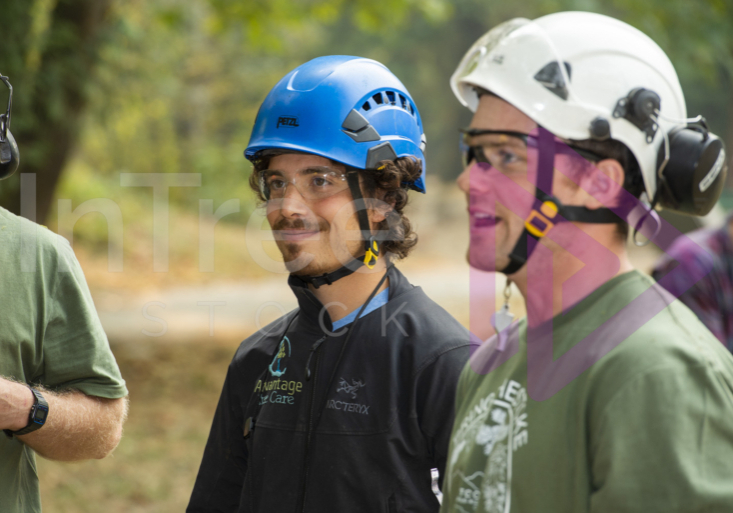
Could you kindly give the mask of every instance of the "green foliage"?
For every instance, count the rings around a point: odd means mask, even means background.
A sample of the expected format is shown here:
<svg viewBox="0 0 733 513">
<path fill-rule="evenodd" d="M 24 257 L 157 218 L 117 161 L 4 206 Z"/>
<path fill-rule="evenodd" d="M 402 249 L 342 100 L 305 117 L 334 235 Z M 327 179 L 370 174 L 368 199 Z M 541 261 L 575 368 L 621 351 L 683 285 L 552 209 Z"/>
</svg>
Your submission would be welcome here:
<svg viewBox="0 0 733 513">
<path fill-rule="evenodd" d="M 653 0 L 642 3 L 629 0 L 615 0 L 611 3 L 612 8 L 605 12 L 625 20 L 649 35 L 665 50 L 675 64 L 680 75 L 698 74 L 711 83 L 720 79 L 723 73 L 733 78 L 733 3 L 725 0 L 711 0 L 691 2 L 683 0 Z"/>
<path fill-rule="evenodd" d="M 289 2 L 233 3 L 197 0 L 183 4 L 165 1 L 143 2 L 138 0 L 115 4 L 113 40 L 101 50 L 102 61 L 91 91 L 92 99 L 78 149 L 68 167 L 69 174 L 111 186 L 122 172 L 147 173 L 201 173 L 203 185 L 200 189 L 172 189 L 170 198 L 180 207 L 196 212 L 199 199 L 213 198 L 217 204 L 232 198 L 241 198 L 245 214 L 256 206 L 246 180 L 251 168 L 243 154 L 259 104 L 272 86 L 288 70 L 317 55 L 334 51 L 324 49 L 329 43 L 329 33 L 344 23 L 335 23 L 345 16 L 356 24 L 380 31 L 399 23 L 411 12 L 421 12 L 433 19 L 447 11 L 438 0 L 424 4 L 398 1 L 368 3 L 317 2 L 293 5 Z M 75 206 L 84 199 L 74 180 L 68 179 L 62 183 L 58 196 L 72 199 Z M 105 196 L 116 198 L 141 198 L 149 192 L 115 186 Z M 273 47 L 264 44 L 270 36 L 278 40 Z M 343 7 L 350 11 L 348 15 L 341 13 Z M 259 18 L 272 21 L 260 24 Z"/>
<path fill-rule="evenodd" d="M 171 190 L 172 199 L 197 210 L 197 200 L 211 194 L 247 197 L 246 178 L 249 167 L 241 153 L 259 102 L 266 92 L 266 82 L 257 88 L 243 86 L 251 82 L 251 66 L 239 51 L 239 37 L 233 33 L 212 37 L 206 28 L 206 4 L 193 2 L 178 10 L 157 10 L 158 5 L 147 2 L 117 3 L 115 15 L 117 20 L 115 42 L 104 48 L 91 106 L 80 142 L 80 150 L 70 164 L 70 170 L 89 168 L 96 170 L 93 178 L 105 182 L 110 176 L 118 182 L 115 194 L 137 196 L 150 193 L 119 188 L 119 173 L 203 173 L 204 189 L 192 192 L 178 189 Z M 74 182 L 66 181 L 60 195 L 74 196 Z"/>
<path fill-rule="evenodd" d="M 615 16 L 645 31 L 667 51 L 678 70 L 687 97 L 690 114 L 704 113 L 717 133 L 733 135 L 727 105 L 733 105 L 730 89 L 733 79 L 733 4 L 728 0 L 649 0 L 643 3 L 630 0 L 518 0 L 514 2 L 489 2 L 485 0 L 222 0 L 111 0 L 112 9 L 98 38 L 84 40 L 74 20 L 58 15 L 90 5 L 93 0 L 6 0 L 3 13 L 12 19 L 0 58 L 0 71 L 10 75 L 16 89 L 13 130 L 20 137 L 23 171 L 45 167 L 63 137 L 74 150 L 65 169 L 68 174 L 57 194 L 78 204 L 93 193 L 142 205 L 151 192 L 119 186 L 119 172 L 202 173 L 202 188 L 172 190 L 172 200 L 177 207 L 196 213 L 199 199 L 214 198 L 216 205 L 233 197 L 242 199 L 244 214 L 255 207 L 246 182 L 250 167 L 242 155 L 259 105 L 275 82 L 293 67 L 322 54 L 366 55 L 384 63 L 403 81 L 416 100 L 426 126 L 428 173 L 452 180 L 460 170 L 456 129 L 469 121 L 470 113 L 456 102 L 447 82 L 461 56 L 474 40 L 496 24 L 516 16 L 532 18 L 560 10 L 590 10 Z M 17 177 L 1 184 L 0 192 L 17 186 Z"/>
<path fill-rule="evenodd" d="M 291 50 L 285 44 L 288 34 L 298 30 L 306 23 L 319 25 L 323 28 L 332 27 L 338 22 L 349 20 L 361 31 L 378 34 L 402 28 L 411 16 L 428 19 L 435 22 L 447 19 L 451 9 L 447 0 L 310 0 L 294 2 L 290 0 L 252 0 L 245 2 L 234 0 L 208 0 L 214 11 L 209 23 L 213 30 L 220 33 L 231 27 L 243 27 L 249 43 L 268 49 L 282 52 Z"/>
</svg>

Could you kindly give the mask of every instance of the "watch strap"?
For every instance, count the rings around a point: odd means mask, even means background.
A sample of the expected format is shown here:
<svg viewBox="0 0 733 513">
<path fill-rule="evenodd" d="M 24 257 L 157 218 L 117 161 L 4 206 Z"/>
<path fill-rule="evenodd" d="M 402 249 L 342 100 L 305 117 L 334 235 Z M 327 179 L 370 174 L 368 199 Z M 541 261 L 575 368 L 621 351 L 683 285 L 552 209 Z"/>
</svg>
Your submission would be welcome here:
<svg viewBox="0 0 733 513">
<path fill-rule="evenodd" d="M 34 403 L 30 411 L 28 424 L 20 430 L 14 431 L 7 429 L 3 430 L 5 434 L 9 437 L 28 434 L 41 428 L 45 423 L 49 409 L 47 401 L 39 391 L 28 385 L 28 387 L 34 395 Z M 44 415 L 42 422 L 38 422 L 36 417 L 39 411 L 39 410 L 44 411 L 46 415 Z"/>
</svg>

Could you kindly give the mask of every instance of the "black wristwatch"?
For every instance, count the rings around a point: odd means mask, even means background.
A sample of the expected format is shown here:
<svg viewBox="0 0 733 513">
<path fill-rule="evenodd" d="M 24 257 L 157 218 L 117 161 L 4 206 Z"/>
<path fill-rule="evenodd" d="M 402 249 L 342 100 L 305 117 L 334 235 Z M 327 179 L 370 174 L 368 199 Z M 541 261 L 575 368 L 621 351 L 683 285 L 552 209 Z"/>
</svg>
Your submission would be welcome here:
<svg viewBox="0 0 733 513">
<path fill-rule="evenodd" d="M 45 423 L 47 419 L 49 411 L 49 405 L 40 392 L 29 386 L 34 396 L 35 400 L 34 404 L 31 408 L 28 425 L 20 430 L 14 431 L 7 429 L 3 430 L 8 437 L 12 437 L 15 435 L 24 435 L 41 428 Z"/>
</svg>

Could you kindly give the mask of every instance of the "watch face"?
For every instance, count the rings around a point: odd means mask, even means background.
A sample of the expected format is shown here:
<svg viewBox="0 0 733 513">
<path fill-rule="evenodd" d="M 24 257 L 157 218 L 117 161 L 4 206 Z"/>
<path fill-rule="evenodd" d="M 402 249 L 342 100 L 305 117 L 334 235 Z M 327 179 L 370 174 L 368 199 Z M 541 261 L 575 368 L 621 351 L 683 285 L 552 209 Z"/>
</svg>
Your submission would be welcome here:
<svg viewBox="0 0 733 513">
<path fill-rule="evenodd" d="M 38 423 L 44 423 L 46 419 L 48 414 L 48 410 L 41 408 L 37 408 L 34 416 L 34 420 Z"/>
</svg>

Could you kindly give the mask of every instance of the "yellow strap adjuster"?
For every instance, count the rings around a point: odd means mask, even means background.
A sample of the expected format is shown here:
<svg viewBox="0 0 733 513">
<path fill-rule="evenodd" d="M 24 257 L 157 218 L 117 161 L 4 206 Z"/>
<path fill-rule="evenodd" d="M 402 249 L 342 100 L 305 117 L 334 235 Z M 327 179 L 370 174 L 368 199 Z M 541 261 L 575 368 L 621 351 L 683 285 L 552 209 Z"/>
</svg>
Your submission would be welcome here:
<svg viewBox="0 0 733 513">
<path fill-rule="evenodd" d="M 525 227 L 529 233 L 538 238 L 544 237 L 555 224 L 549 219 L 554 219 L 558 212 L 558 206 L 553 202 L 548 200 L 543 203 L 540 208 L 540 212 L 533 209 L 530 213 L 529 217 L 525 220 Z M 537 220 L 545 226 L 542 227 L 532 223 Z"/>
<path fill-rule="evenodd" d="M 379 257 L 379 247 L 377 242 L 372 238 L 370 238 L 370 247 L 366 252 L 364 257 L 363 262 L 369 269 L 373 269 L 377 262 Z"/>
</svg>

